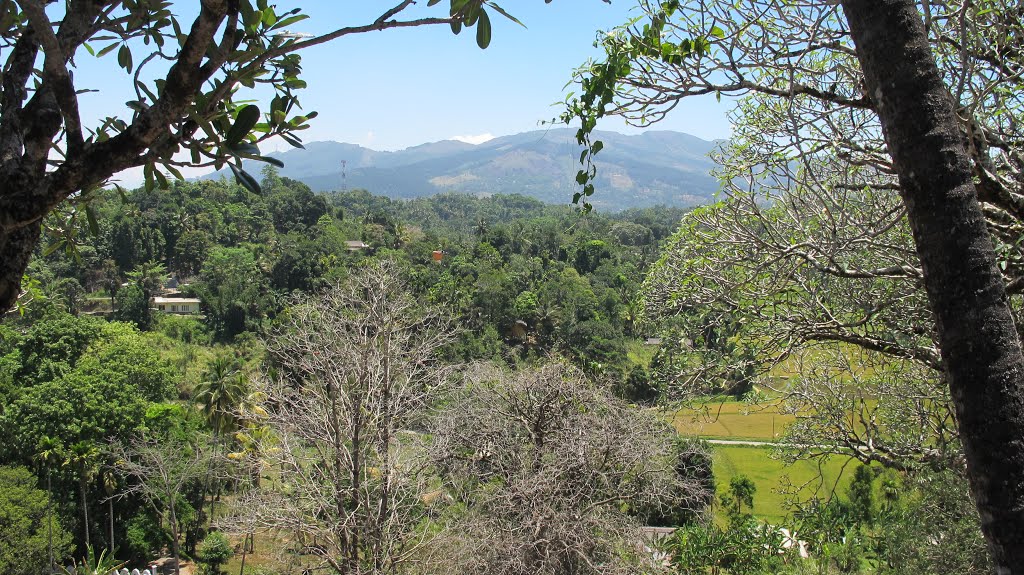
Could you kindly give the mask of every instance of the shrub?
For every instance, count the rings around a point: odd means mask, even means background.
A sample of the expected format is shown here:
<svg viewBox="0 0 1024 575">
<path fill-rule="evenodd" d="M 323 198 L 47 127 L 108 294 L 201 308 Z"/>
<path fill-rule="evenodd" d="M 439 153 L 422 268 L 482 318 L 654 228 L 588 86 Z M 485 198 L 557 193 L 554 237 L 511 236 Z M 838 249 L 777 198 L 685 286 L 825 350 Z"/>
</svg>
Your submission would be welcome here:
<svg viewBox="0 0 1024 575">
<path fill-rule="evenodd" d="M 223 533 L 215 531 L 209 533 L 200 544 L 197 550 L 197 560 L 206 565 L 210 574 L 216 574 L 220 573 L 220 567 L 232 556 L 234 552 L 229 540 Z"/>
</svg>

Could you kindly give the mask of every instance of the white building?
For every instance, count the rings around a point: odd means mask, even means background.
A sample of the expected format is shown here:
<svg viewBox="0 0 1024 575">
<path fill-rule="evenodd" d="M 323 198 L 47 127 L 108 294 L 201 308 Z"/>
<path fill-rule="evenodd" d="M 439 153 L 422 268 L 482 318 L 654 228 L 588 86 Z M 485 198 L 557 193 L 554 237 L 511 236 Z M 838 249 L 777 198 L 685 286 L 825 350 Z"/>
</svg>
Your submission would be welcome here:
<svg viewBox="0 0 1024 575">
<path fill-rule="evenodd" d="M 199 313 L 200 300 L 196 298 L 172 297 L 157 297 L 151 298 L 151 307 L 159 311 L 168 313 L 186 315 L 193 315 Z"/>
</svg>

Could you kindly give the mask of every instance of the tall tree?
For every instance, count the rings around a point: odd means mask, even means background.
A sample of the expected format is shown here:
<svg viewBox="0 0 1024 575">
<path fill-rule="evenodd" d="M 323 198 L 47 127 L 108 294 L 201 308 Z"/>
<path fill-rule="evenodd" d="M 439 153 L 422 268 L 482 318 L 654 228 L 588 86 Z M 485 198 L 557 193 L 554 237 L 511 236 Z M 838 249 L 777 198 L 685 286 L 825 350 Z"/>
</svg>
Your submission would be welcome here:
<svg viewBox="0 0 1024 575">
<path fill-rule="evenodd" d="M 241 171 L 241 157 L 260 158 L 259 142 L 278 135 L 293 145 L 302 146 L 295 134 L 315 113 L 298 114 L 295 92 L 303 87 L 299 51 L 344 36 L 396 28 L 449 25 L 456 34 L 464 27 L 475 27 L 477 44 L 485 48 L 491 41 L 490 13 L 506 14 L 491 0 L 451 0 L 449 10 L 433 16 L 410 16 L 411 0 L 400 0 L 365 24 L 345 26 L 311 38 L 297 38 L 286 29 L 306 17 L 296 9 L 284 13 L 264 0 L 203 0 L 192 24 L 181 25 L 169 2 L 136 2 L 77 0 L 57 4 L 39 0 L 0 3 L 0 45 L 6 52 L 0 102 L 0 312 L 7 312 L 19 295 L 21 277 L 41 234 L 43 218 L 70 197 L 76 214 L 84 214 L 95 228 L 95 216 L 87 205 L 93 191 L 122 169 L 144 167 L 148 188 L 167 186 L 163 169 L 177 175 L 176 165 L 231 165 L 243 185 L 258 188 L 255 178 Z M 76 61 L 94 55 L 100 57 L 117 50 L 117 66 L 132 78 L 137 98 L 126 103 L 125 119 L 112 114 L 95 127 L 83 126 L 78 98 L 89 82 L 76 72 Z M 233 99 L 240 87 L 253 88 L 257 82 L 270 85 L 276 92 L 265 115 L 254 105 L 241 105 Z M 192 158 L 181 162 L 178 152 L 189 151 Z"/>
<path fill-rule="evenodd" d="M 51 516 L 53 499 L 52 480 L 53 469 L 56 464 L 61 462 L 64 456 L 64 448 L 60 441 L 50 437 L 44 436 L 37 445 L 36 459 L 41 466 L 46 478 L 47 504 L 46 515 Z M 52 520 L 48 520 L 47 530 L 48 566 L 51 573 L 55 570 L 55 560 L 53 544 Z"/>
<path fill-rule="evenodd" d="M 193 399 L 198 403 L 213 432 L 214 450 L 220 449 L 224 435 L 237 430 L 237 409 L 245 398 L 248 390 L 248 376 L 237 368 L 235 359 L 228 355 L 222 353 L 212 359 L 195 390 Z M 211 467 L 208 473 L 205 491 L 207 495 L 213 494 L 210 483 L 214 459 L 210 460 Z M 219 495 L 219 486 L 217 486 L 217 497 L 211 497 L 210 506 L 210 517 L 214 516 L 215 502 Z"/>
<path fill-rule="evenodd" d="M 266 424 L 272 429 L 276 448 L 262 450 L 289 488 L 250 492 L 242 517 L 224 524 L 237 526 L 240 534 L 252 532 L 254 522 L 262 527 L 296 529 L 320 542 L 313 550 L 326 568 L 340 574 L 397 573 L 417 559 L 422 540 L 432 535 L 423 522 L 423 497 L 434 488 L 424 466 L 412 454 L 421 450 L 422 434 L 409 432 L 422 424 L 425 410 L 450 371 L 438 363 L 439 348 L 451 340 L 449 323 L 440 311 L 422 307 L 406 290 L 394 261 L 375 262 L 355 274 L 345 283 L 289 307 L 288 319 L 267 345 L 281 379 L 262 382 Z"/>
<path fill-rule="evenodd" d="M 889 280 L 895 288 L 858 310 L 849 307 L 834 315 L 823 303 L 809 308 L 808 319 L 823 311 L 819 334 L 911 360 L 940 372 L 950 389 L 978 508 L 998 566 L 1009 573 L 1023 570 L 1024 511 L 1018 506 L 1024 462 L 1022 455 L 1021 351 L 1011 303 L 1022 287 L 1019 250 L 1024 192 L 1021 147 L 1021 19 L 1017 2 L 927 2 L 918 7 L 913 1 L 845 2 L 816 2 L 797 5 L 770 0 L 738 5 L 721 2 L 640 2 L 646 15 L 600 39 L 608 57 L 582 70 L 583 96 L 569 102 L 567 117 L 583 118 L 579 139 L 586 144 L 599 116 L 619 113 L 641 124 L 658 120 L 685 97 L 703 94 L 744 95 L 738 114 L 764 118 L 760 129 L 752 122 L 728 152 L 746 167 L 743 173 L 724 173 L 727 191 L 746 186 L 746 205 L 735 213 L 753 217 L 744 241 L 724 237 L 723 249 L 733 249 L 737 269 L 766 283 L 790 281 L 802 265 L 823 293 L 838 283 L 862 281 L 874 288 Z M 913 297 L 917 281 L 926 289 L 930 319 L 915 313 L 911 332 L 896 324 L 898 339 L 882 326 Z M 855 236 L 839 189 L 859 192 L 845 197 L 879 215 L 866 235 Z M 819 206 L 778 225 L 763 206 L 778 198 L 776 215 L 797 206 L 783 197 L 791 189 Z M 900 222 L 906 210 L 917 258 L 908 258 L 901 245 L 876 241 Z M 594 156 L 601 148 L 593 144 L 584 156 L 582 199 L 593 193 Z M 777 300 L 752 301 L 737 293 L 733 308 L 758 306 L 772 314 Z M 868 264 L 848 247 L 869 246 L 867 254 L 888 256 Z M 872 201 L 887 190 L 899 192 L 903 204 Z M 933 328 L 939 354 L 919 343 Z M 758 262 L 758 251 L 787 262 L 775 270 L 771 261 Z M 818 225 L 815 241 L 802 241 Z"/>
<path fill-rule="evenodd" d="M 98 462 L 100 451 L 92 441 L 83 440 L 71 445 L 68 451 L 66 463 L 74 467 L 78 478 L 81 509 L 83 516 L 83 522 L 84 540 L 86 549 L 92 549 L 90 537 L 90 522 L 88 510 L 88 498 L 89 484 L 99 469 Z"/>
<path fill-rule="evenodd" d="M 1024 356 L 975 186 L 971 166 L 952 100 L 936 65 L 916 3 L 910 0 L 842 1 L 864 73 L 868 92 L 878 113 L 894 165 L 922 266 L 924 282 L 936 321 L 939 344 L 953 399 L 973 492 L 982 520 L 982 528 L 990 544 L 998 573 L 1024 573 L 1024 471 Z"/>
<path fill-rule="evenodd" d="M 210 362 L 194 392 L 193 399 L 198 404 L 216 436 L 233 431 L 236 426 L 235 417 L 237 408 L 246 396 L 248 389 L 248 380 L 244 373 L 237 368 L 236 360 L 229 355 L 222 354 L 214 357 Z"/>
<path fill-rule="evenodd" d="M 111 443 L 110 450 L 118 470 L 127 481 L 120 492 L 121 496 L 138 495 L 149 504 L 171 534 L 171 550 L 175 563 L 175 575 L 180 571 L 180 504 L 186 487 L 200 480 L 206 471 L 210 454 L 203 446 L 200 438 L 195 438 L 190 442 L 169 433 L 166 437 L 154 438 L 138 435 L 128 444 Z"/>
</svg>

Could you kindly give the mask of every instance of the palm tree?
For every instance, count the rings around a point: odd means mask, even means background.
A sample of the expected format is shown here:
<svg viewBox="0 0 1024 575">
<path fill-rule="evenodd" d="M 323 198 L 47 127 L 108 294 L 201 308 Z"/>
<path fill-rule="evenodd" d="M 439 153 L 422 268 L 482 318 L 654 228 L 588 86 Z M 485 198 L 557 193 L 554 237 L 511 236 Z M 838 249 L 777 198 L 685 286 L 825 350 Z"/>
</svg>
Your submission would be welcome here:
<svg viewBox="0 0 1024 575">
<path fill-rule="evenodd" d="M 113 503 L 118 486 L 118 479 L 114 468 L 109 466 L 104 468 L 101 474 L 103 486 L 107 496 L 108 508 L 109 536 L 109 541 L 108 548 L 111 555 L 115 552 L 114 535 L 114 508 Z"/>
<path fill-rule="evenodd" d="M 213 432 L 214 445 L 216 449 L 223 434 L 237 430 L 238 422 L 236 411 L 241 401 L 246 397 L 248 389 L 248 380 L 246 374 L 236 368 L 235 360 L 228 355 L 221 354 L 214 357 L 204 374 L 203 380 L 197 385 L 193 399 L 199 404 Z M 207 475 L 206 492 L 210 492 L 210 476 L 212 472 L 213 460 L 211 460 Z M 211 497 L 210 518 L 213 516 L 215 500 Z"/>
<path fill-rule="evenodd" d="M 625 333 L 628 335 L 635 335 L 635 331 L 642 315 L 643 311 L 643 304 L 639 297 L 635 298 L 624 298 L 625 304 L 621 313 L 621 318 L 623 321 Z"/>
<path fill-rule="evenodd" d="M 53 520 L 52 509 L 52 470 L 54 465 L 64 459 L 63 444 L 57 439 L 47 436 L 43 436 L 38 443 L 35 457 L 42 465 L 46 476 L 47 490 L 47 530 L 49 565 L 49 573 L 55 573 L 55 565 L 53 551 L 52 524 Z"/>
<path fill-rule="evenodd" d="M 248 389 L 248 380 L 244 373 L 237 369 L 233 358 L 225 354 L 219 354 L 211 361 L 204 374 L 202 381 L 196 386 L 193 399 L 198 403 L 216 437 L 225 432 L 233 431 L 237 425 L 236 408 L 246 396 Z"/>
<path fill-rule="evenodd" d="M 84 440 L 72 445 L 65 463 L 72 465 L 76 468 L 78 476 L 84 525 L 85 544 L 87 549 L 91 549 L 88 509 L 87 493 L 89 481 L 93 478 L 97 470 L 97 461 L 100 451 L 94 443 Z"/>
</svg>

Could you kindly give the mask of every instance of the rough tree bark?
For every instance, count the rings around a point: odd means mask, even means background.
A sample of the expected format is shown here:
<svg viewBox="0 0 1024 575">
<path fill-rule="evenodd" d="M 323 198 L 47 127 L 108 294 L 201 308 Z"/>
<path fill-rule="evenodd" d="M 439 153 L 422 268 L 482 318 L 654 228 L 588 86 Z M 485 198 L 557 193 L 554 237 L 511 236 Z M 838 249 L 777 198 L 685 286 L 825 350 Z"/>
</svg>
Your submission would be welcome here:
<svg viewBox="0 0 1024 575">
<path fill-rule="evenodd" d="M 951 99 L 931 53 L 922 20 L 913 0 L 842 0 L 869 93 L 877 108 L 888 148 L 893 159 L 921 263 L 926 290 L 937 324 L 938 340 L 958 418 L 972 489 L 998 573 L 1024 573 L 1024 359 L 990 238 L 977 197 L 969 161 Z"/>
</svg>

